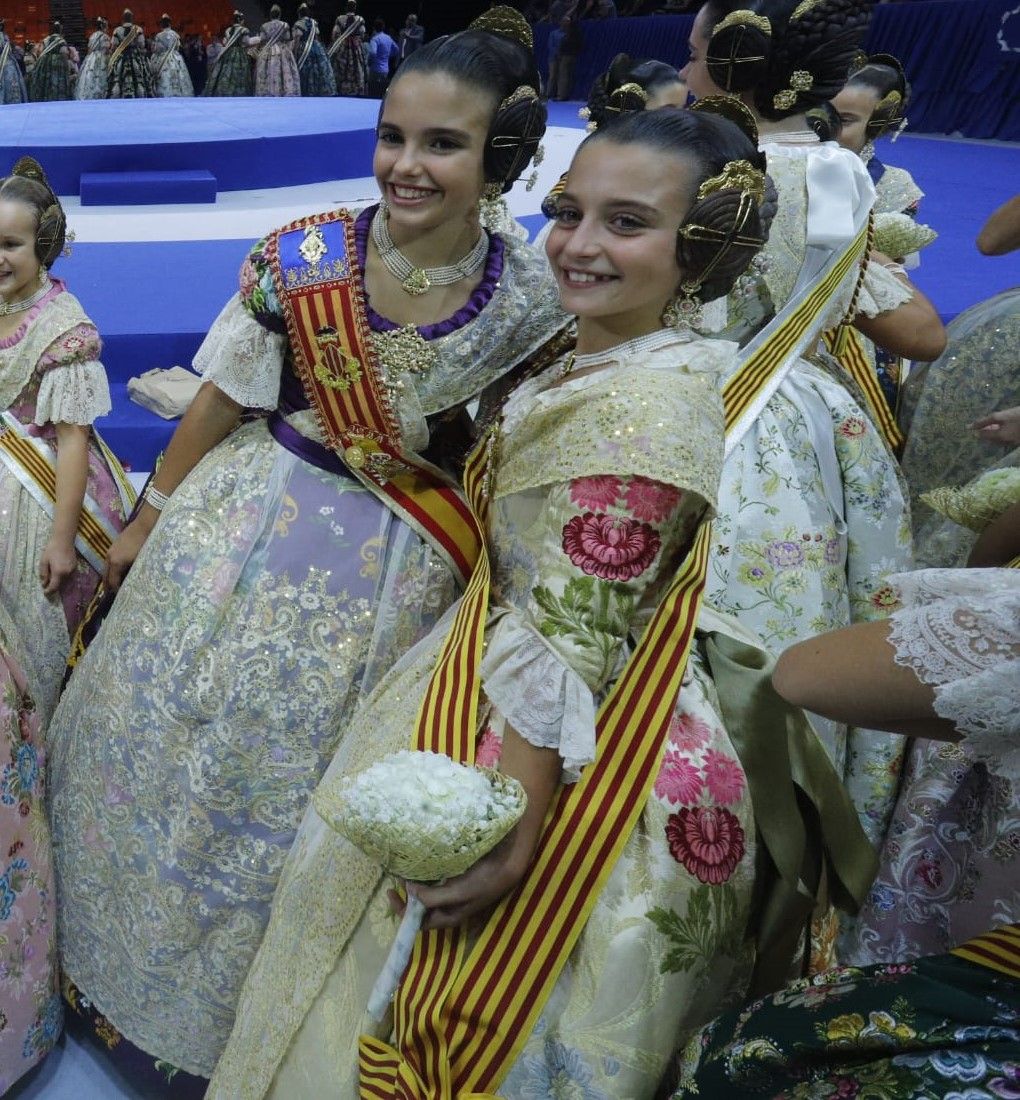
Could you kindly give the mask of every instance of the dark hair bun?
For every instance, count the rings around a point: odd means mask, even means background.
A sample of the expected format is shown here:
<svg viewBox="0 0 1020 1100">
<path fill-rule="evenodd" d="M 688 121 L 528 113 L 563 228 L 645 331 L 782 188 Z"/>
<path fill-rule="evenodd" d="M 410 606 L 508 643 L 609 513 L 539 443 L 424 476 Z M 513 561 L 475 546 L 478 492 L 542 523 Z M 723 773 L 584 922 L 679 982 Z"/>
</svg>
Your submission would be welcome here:
<svg viewBox="0 0 1020 1100">
<path fill-rule="evenodd" d="M 729 93 L 739 93 L 757 86 L 768 77 L 772 48 L 772 33 L 767 18 L 746 10 L 738 10 L 722 20 L 713 32 L 709 42 L 706 58 L 706 66 L 713 83 Z"/>
</svg>

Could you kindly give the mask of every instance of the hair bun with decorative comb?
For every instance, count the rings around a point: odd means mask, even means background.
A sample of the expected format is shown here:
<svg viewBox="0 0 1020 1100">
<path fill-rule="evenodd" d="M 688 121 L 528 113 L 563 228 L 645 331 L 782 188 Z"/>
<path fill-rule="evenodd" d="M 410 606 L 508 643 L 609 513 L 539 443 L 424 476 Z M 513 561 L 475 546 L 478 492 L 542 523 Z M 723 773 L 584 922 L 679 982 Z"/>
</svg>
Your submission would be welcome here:
<svg viewBox="0 0 1020 1100">
<path fill-rule="evenodd" d="M 505 5 L 498 5 L 488 10 L 474 20 L 469 26 L 468 30 L 479 30 L 501 35 L 517 42 L 530 51 L 535 47 L 532 29 L 520 12 L 513 8 Z"/>
</svg>

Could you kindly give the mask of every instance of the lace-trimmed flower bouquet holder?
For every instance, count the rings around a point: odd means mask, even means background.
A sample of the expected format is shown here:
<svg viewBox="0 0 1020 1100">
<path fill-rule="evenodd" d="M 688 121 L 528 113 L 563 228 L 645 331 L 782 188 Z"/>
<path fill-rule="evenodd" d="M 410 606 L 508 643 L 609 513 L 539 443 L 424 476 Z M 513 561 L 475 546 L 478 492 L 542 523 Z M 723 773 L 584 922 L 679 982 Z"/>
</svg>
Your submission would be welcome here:
<svg viewBox="0 0 1020 1100">
<path fill-rule="evenodd" d="M 440 753 L 405 750 L 389 755 L 356 776 L 348 778 L 342 786 L 340 804 L 329 806 L 331 824 L 390 874 L 408 881 L 436 883 L 465 872 L 504 839 L 523 816 L 528 801 L 524 789 L 516 780 L 493 769 L 461 765 Z M 368 1011 L 373 1019 L 382 1020 L 404 972 L 426 909 L 414 895 L 408 895 L 404 916 L 390 953 L 369 998 Z"/>
</svg>

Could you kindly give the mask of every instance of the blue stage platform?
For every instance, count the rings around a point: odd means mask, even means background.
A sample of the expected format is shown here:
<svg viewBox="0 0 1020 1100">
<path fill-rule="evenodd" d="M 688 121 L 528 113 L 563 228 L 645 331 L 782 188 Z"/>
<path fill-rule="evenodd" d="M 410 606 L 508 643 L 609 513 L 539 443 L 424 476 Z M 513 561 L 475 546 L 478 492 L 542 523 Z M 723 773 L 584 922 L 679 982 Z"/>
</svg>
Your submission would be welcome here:
<svg viewBox="0 0 1020 1100">
<path fill-rule="evenodd" d="M 82 101 L 6 105 L 0 108 L 0 169 L 4 170 L 21 155 L 32 155 L 46 167 L 52 185 L 60 195 L 78 195 L 82 173 L 206 170 L 215 177 L 219 192 L 283 187 L 365 175 L 371 162 L 379 103 L 374 100 L 332 98 L 150 99 L 146 100 Z"/>
</svg>

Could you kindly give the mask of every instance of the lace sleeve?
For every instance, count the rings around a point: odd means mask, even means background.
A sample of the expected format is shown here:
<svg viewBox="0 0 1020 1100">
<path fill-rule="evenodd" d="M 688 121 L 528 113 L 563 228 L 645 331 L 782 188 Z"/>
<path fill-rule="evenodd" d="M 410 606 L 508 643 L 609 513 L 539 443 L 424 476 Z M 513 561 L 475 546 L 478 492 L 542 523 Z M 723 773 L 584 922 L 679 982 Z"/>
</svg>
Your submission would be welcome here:
<svg viewBox="0 0 1020 1100">
<path fill-rule="evenodd" d="M 580 676 L 576 674 L 517 611 L 511 611 L 496 619 L 487 635 L 485 653 L 480 670 L 486 696 L 508 723 L 532 745 L 558 749 L 563 763 L 562 782 L 576 782 L 584 766 L 595 760 L 594 724 L 596 707 L 592 691 Z"/>
<path fill-rule="evenodd" d="M 257 320 L 238 294 L 231 298 L 216 319 L 193 360 L 194 369 L 206 380 L 212 382 L 229 397 L 245 408 L 275 409 L 278 402 L 281 373 L 287 344 L 287 337 L 271 331 Z"/>
<path fill-rule="evenodd" d="M 910 301 L 912 297 L 912 291 L 881 263 L 868 261 L 865 268 L 863 285 L 857 304 L 859 314 L 871 318 L 894 309 Z"/>
<path fill-rule="evenodd" d="M 943 570 L 933 569 L 890 577 L 903 605 L 891 616 L 889 637 L 897 663 L 914 671 L 918 679 L 934 688 L 936 714 L 950 721 L 964 735 L 968 747 L 997 770 L 1002 770 L 1005 756 L 1016 753 L 1015 737 L 1020 731 L 1020 607 L 1020 571 L 1006 569 Z"/>
<path fill-rule="evenodd" d="M 41 378 L 34 419 L 36 424 L 59 423 L 90 425 L 98 418 L 110 412 L 112 405 L 105 369 L 98 360 L 101 350 L 101 342 L 95 327 L 84 322 L 61 336 L 44 352 L 39 364 Z"/>
</svg>

